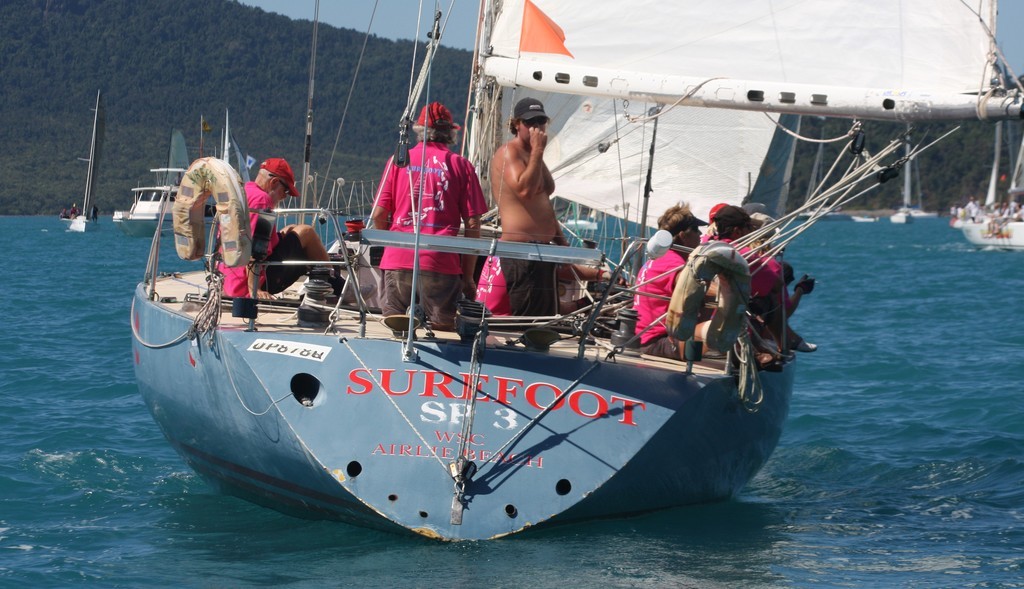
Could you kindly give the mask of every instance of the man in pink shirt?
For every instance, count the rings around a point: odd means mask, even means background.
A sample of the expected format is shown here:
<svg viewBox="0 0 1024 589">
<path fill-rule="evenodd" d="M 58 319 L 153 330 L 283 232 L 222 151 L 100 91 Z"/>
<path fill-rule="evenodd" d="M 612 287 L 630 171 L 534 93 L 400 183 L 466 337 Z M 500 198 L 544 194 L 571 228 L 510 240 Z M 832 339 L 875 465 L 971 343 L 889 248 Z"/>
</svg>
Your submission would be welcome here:
<svg viewBox="0 0 1024 589">
<path fill-rule="evenodd" d="M 258 211 L 271 211 L 281 202 L 290 196 L 298 196 L 291 167 L 284 158 L 269 158 L 261 163 L 256 179 L 245 184 L 245 189 L 250 217 L 252 235 L 256 234 Z M 270 234 L 266 260 L 271 262 L 290 260 L 326 261 L 329 257 L 323 244 L 312 226 L 295 223 Z M 287 265 L 268 265 L 260 276 L 257 298 L 269 298 L 285 289 L 309 271 L 309 266 Z M 230 268 L 221 263 L 218 268 L 224 276 L 224 295 L 232 297 L 251 297 L 255 286 L 255 274 L 251 266 Z"/>
<path fill-rule="evenodd" d="M 417 222 L 422 233 L 456 236 L 462 226 L 466 237 L 480 237 L 480 216 L 488 210 L 476 171 L 470 162 L 447 148 L 456 141 L 456 131 L 461 128 L 454 123 L 450 112 L 442 103 L 434 102 L 424 107 L 414 128 L 421 141 L 409 151 L 409 166 L 398 168 L 390 158 L 382 176 L 378 196 L 371 215 L 373 227 L 414 234 Z M 433 329 L 454 330 L 455 304 L 461 295 L 472 300 L 476 291 L 475 277 L 476 256 L 421 250 L 418 260 L 414 259 L 414 249 L 387 247 L 380 265 L 385 274 L 382 313 L 386 316 L 408 313 L 411 300 L 413 266 L 418 262 L 419 270 L 417 297 Z"/>
</svg>

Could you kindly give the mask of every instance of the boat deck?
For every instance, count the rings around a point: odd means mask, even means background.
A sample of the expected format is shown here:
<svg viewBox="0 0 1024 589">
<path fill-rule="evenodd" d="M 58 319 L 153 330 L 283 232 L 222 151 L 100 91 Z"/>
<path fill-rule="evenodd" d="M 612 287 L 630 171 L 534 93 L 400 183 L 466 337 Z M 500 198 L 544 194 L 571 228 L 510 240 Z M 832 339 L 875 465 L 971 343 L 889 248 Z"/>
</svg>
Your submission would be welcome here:
<svg viewBox="0 0 1024 589">
<path fill-rule="evenodd" d="M 327 327 L 302 327 L 298 321 L 298 309 L 302 284 L 301 280 L 272 300 L 260 300 L 253 328 L 261 333 L 300 334 L 330 334 L 342 337 L 366 337 L 376 339 L 398 339 L 379 314 L 368 314 L 365 323 L 365 331 L 361 334 L 360 314 L 356 308 L 342 305 L 335 320 Z M 158 303 L 173 312 L 186 314 L 194 318 L 202 308 L 207 288 L 205 271 L 161 275 L 156 281 L 155 295 Z M 621 353 L 614 355 L 613 362 L 669 370 L 686 371 L 686 363 L 653 356 Z M 488 325 L 487 347 L 524 347 L 522 329 L 503 327 L 496 322 Z M 568 358 L 577 356 L 579 349 L 579 338 L 568 333 L 562 333 L 559 340 L 550 345 L 546 353 Z M 222 304 L 219 320 L 220 329 L 247 329 L 251 326 L 248 319 L 233 316 L 231 301 L 226 299 Z M 586 346 L 585 357 L 593 359 L 605 359 L 614 348 L 606 338 L 592 337 Z M 693 374 L 718 375 L 725 371 L 726 362 L 725 358 L 707 358 L 692 365 Z M 436 330 L 431 338 L 422 326 L 416 333 L 416 342 L 459 342 L 458 333 Z"/>
</svg>

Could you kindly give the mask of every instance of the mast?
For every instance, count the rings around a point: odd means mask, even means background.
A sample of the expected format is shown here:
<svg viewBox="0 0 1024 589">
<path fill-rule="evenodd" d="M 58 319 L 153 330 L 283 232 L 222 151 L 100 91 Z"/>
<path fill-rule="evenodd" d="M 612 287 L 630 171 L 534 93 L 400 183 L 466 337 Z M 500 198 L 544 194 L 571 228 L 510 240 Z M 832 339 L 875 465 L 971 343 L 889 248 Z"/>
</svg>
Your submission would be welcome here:
<svg viewBox="0 0 1024 589">
<path fill-rule="evenodd" d="M 102 137 L 101 119 L 103 116 L 101 100 L 101 91 L 97 90 L 96 104 L 94 110 L 94 117 L 88 161 L 86 186 L 83 198 L 82 215 L 89 217 L 92 195 L 94 188 L 96 163 L 100 153 L 100 144 Z"/>
<path fill-rule="evenodd" d="M 1002 137 L 1002 124 L 996 124 L 995 127 L 994 153 L 989 185 L 985 201 L 985 207 L 990 207 L 996 203 L 996 194 L 999 171 L 999 165 Z"/>
<path fill-rule="evenodd" d="M 226 108 L 225 115 L 225 126 L 223 131 L 222 144 L 222 155 L 221 159 L 230 164 L 230 154 L 231 150 L 230 137 L 229 112 Z"/>
<path fill-rule="evenodd" d="M 311 168 L 310 162 L 311 158 L 311 146 L 313 115 L 313 99 L 315 80 L 319 10 L 320 1 L 316 0 L 314 11 L 312 43 L 309 71 L 309 77 L 307 99 L 306 130 L 304 142 L 303 167 L 303 174 L 301 192 L 301 208 L 308 208 L 307 199 Z"/>
<path fill-rule="evenodd" d="M 659 119 L 655 116 L 661 110 L 661 106 L 655 106 L 648 112 L 648 116 L 655 117 L 652 132 L 649 151 L 648 168 L 645 181 L 640 222 L 641 231 L 640 238 L 645 240 L 647 233 L 647 227 L 648 207 L 651 194 L 653 190 L 652 183 L 653 167 L 653 163 L 655 152 L 658 123 Z"/>
<path fill-rule="evenodd" d="M 908 211 L 912 204 L 912 168 L 914 164 L 911 154 L 912 150 L 909 132 L 910 130 L 908 125 L 908 131 L 904 139 L 905 154 L 907 158 L 907 168 L 903 178 L 903 208 Z"/>
</svg>

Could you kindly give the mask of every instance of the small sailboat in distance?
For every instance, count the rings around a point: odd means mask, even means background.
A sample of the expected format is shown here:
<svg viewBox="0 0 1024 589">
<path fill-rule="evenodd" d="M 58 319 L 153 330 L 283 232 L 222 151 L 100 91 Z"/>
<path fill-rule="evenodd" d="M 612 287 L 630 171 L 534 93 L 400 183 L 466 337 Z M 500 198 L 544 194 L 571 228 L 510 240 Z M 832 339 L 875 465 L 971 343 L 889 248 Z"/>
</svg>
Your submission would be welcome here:
<svg viewBox="0 0 1024 589">
<path fill-rule="evenodd" d="M 105 115 L 102 100 L 101 91 L 97 90 L 96 103 L 94 110 L 94 117 L 88 158 L 84 160 L 87 164 L 87 174 L 82 206 L 80 212 L 70 219 L 69 231 L 76 232 L 85 232 L 90 223 L 95 229 L 98 219 L 97 208 L 93 200 L 97 172 L 102 150 L 105 126 Z"/>
</svg>

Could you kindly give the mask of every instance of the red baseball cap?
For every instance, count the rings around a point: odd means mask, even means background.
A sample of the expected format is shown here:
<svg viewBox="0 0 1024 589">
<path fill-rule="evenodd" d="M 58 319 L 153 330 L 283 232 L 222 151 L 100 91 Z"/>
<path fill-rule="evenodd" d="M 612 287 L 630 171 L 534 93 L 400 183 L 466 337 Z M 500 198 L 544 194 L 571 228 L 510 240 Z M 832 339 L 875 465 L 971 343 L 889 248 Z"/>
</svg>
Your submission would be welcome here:
<svg viewBox="0 0 1024 589">
<path fill-rule="evenodd" d="M 709 221 L 714 222 L 716 213 L 724 207 L 727 206 L 727 203 L 719 203 L 714 206 L 710 209 L 709 216 Z"/>
<path fill-rule="evenodd" d="M 423 107 L 417 121 L 417 125 L 434 128 L 443 129 L 461 129 L 460 126 L 454 123 L 452 115 L 448 108 L 438 102 L 433 102 Z M 430 119 L 428 126 L 426 118 L 429 111 Z"/>
<path fill-rule="evenodd" d="M 299 192 L 296 187 L 294 181 L 294 175 L 290 166 L 286 160 L 282 158 L 269 158 L 260 164 L 260 169 L 266 170 L 271 174 L 282 179 L 285 183 L 288 189 L 288 194 L 292 196 L 299 196 Z"/>
</svg>

